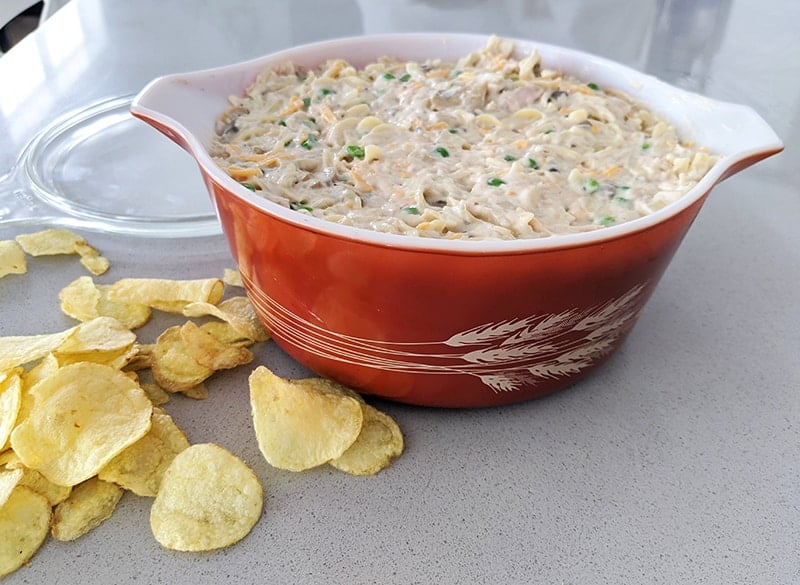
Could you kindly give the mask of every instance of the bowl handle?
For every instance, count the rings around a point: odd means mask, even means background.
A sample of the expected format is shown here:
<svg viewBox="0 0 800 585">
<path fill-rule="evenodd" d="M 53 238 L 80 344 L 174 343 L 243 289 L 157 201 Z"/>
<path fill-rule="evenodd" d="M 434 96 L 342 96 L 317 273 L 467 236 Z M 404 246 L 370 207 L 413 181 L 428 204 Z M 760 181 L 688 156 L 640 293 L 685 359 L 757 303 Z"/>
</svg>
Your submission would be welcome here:
<svg viewBox="0 0 800 585">
<path fill-rule="evenodd" d="M 784 146 L 781 140 L 765 120 L 753 109 L 746 105 L 722 102 L 716 102 L 716 106 L 702 112 L 704 126 L 714 129 L 702 142 L 713 151 L 729 153 L 725 164 L 715 182 L 720 182 L 754 164 L 782 151 Z"/>
</svg>

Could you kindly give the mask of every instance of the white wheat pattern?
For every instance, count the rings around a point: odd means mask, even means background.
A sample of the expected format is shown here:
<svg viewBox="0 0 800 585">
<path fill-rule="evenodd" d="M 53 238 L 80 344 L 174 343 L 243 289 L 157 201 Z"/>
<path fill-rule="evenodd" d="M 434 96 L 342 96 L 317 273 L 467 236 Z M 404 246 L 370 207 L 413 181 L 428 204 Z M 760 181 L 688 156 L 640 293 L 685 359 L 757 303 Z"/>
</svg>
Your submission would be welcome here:
<svg viewBox="0 0 800 585">
<path fill-rule="evenodd" d="M 431 374 L 458 374 L 476 376 L 493 392 L 512 392 L 540 380 L 554 379 L 576 373 L 591 366 L 610 352 L 616 341 L 630 329 L 639 309 L 641 297 L 646 287 L 644 283 L 635 286 L 618 297 L 586 309 L 570 309 L 557 313 L 530 316 L 525 318 L 486 323 L 458 333 L 442 341 L 404 342 L 400 343 L 367 339 L 329 331 L 296 315 L 259 290 L 251 287 L 253 301 L 266 317 L 268 328 L 274 333 L 306 351 L 328 359 L 370 368 Z"/>
</svg>

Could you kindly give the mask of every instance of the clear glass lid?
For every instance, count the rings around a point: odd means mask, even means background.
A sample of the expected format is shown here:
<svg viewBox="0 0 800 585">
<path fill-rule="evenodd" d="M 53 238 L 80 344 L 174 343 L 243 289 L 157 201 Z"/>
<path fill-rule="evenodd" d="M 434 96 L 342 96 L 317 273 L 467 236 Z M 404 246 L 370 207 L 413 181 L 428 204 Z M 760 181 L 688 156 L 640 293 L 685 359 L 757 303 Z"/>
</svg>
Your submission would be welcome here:
<svg viewBox="0 0 800 585">
<path fill-rule="evenodd" d="M 194 159 L 174 143 L 161 135 L 150 126 L 129 114 L 132 95 L 100 102 L 62 118 L 43 130 L 29 145 L 23 154 L 20 166 L 21 177 L 35 196 L 51 208 L 55 215 L 65 215 L 90 229 L 127 234 L 166 237 L 204 236 L 221 233 L 220 225 Z"/>
</svg>

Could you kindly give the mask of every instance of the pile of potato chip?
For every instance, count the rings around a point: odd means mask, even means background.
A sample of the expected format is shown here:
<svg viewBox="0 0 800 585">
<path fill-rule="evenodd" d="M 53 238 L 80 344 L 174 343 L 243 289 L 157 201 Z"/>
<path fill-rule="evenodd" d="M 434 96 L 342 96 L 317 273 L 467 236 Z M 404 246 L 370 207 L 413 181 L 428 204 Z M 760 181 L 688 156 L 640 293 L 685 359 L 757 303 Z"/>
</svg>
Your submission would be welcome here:
<svg viewBox="0 0 800 585">
<path fill-rule="evenodd" d="M 13 240 L 0 240 L 0 278 L 9 274 L 24 274 L 27 270 L 27 263 L 26 254 L 33 256 L 43 256 L 69 254 L 76 254 L 80 256 L 82 265 L 86 267 L 92 274 L 100 275 L 106 272 L 110 266 L 108 260 L 100 255 L 98 251 L 82 237 L 70 231 L 62 229 L 49 229 L 40 232 L 19 235 Z"/>
<path fill-rule="evenodd" d="M 270 339 L 245 295 L 225 293 L 242 285 L 237 272 L 228 270 L 221 278 L 184 280 L 129 278 L 103 285 L 84 275 L 59 291 L 60 308 L 80 324 L 56 333 L 0 338 L 0 535 L 0 578 L 26 563 L 50 534 L 58 540 L 74 540 L 97 526 L 111 515 L 125 490 L 154 499 L 149 520 L 154 537 L 166 549 L 200 551 L 229 546 L 247 535 L 263 513 L 263 490 L 259 479 L 243 461 L 214 443 L 192 444 L 162 407 L 175 392 L 197 400 L 209 396 L 204 382 L 218 371 L 245 365 L 255 358 L 248 347 Z M 299 471 L 326 464 L 354 475 L 371 475 L 388 466 L 403 451 L 403 436 L 394 419 L 367 404 L 354 391 L 322 377 L 288 381 L 260 365 L 250 375 L 251 412 L 258 445 L 266 460 L 276 468 Z M 78 254 L 83 265 L 96 276 L 106 272 L 110 263 L 81 237 L 57 228 L 0 242 L 0 276 L 26 273 L 27 255 Z M 140 343 L 133 330 L 146 324 L 155 310 L 187 316 L 185 323 L 165 329 L 152 344 Z"/>
</svg>

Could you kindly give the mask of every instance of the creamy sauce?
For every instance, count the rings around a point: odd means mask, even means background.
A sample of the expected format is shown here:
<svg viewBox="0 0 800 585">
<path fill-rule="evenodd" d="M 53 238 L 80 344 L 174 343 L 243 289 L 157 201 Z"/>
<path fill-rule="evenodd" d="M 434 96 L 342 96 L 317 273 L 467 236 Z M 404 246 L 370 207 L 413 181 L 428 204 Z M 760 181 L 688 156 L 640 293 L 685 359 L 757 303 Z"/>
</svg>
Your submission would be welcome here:
<svg viewBox="0 0 800 585">
<path fill-rule="evenodd" d="M 313 70 L 299 70 L 291 65 L 263 72 L 242 97 L 231 97 L 231 108 L 219 119 L 212 156 L 234 179 L 272 201 L 330 221 L 390 233 L 456 239 L 503 239 L 532 238 L 592 230 L 636 219 L 672 203 L 694 186 L 717 160 L 704 149 L 682 141 L 671 124 L 621 92 L 544 68 L 536 51 L 518 60 L 512 43 L 493 37 L 485 48 L 450 64 L 442 61 L 408 62 L 386 57 L 359 69 L 342 60 L 332 60 Z"/>
</svg>

